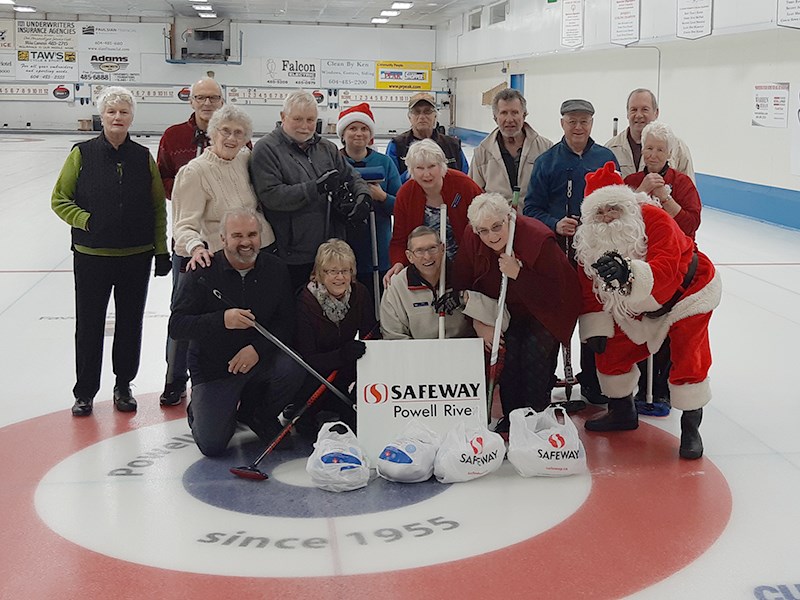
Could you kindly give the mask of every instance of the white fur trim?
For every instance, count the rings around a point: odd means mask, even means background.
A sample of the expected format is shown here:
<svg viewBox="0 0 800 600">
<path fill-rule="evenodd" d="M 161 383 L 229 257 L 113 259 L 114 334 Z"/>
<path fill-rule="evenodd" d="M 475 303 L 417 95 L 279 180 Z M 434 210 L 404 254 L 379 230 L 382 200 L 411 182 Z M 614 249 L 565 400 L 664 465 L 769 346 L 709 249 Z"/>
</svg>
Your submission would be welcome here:
<svg viewBox="0 0 800 600">
<path fill-rule="evenodd" d="M 628 373 L 619 375 L 607 375 L 597 372 L 602 394 L 609 398 L 624 398 L 633 393 L 636 389 L 638 385 L 640 373 L 637 365 L 633 365 L 632 369 Z"/>
<path fill-rule="evenodd" d="M 612 204 L 622 205 L 625 204 L 638 205 L 636 195 L 632 189 L 625 185 L 612 185 L 597 189 L 586 197 L 584 199 L 581 204 L 581 212 L 583 220 L 587 222 L 594 216 L 599 208 Z"/>
<path fill-rule="evenodd" d="M 375 129 L 375 123 L 366 113 L 360 112 L 352 112 L 339 119 L 336 126 L 337 136 L 341 139 L 344 131 L 349 125 L 355 122 L 359 122 L 363 123 L 369 127 L 371 135 L 374 137 Z"/>
<path fill-rule="evenodd" d="M 651 294 L 654 282 L 654 278 L 651 267 L 646 261 L 633 259 L 631 262 L 631 273 L 634 279 L 631 285 L 631 291 L 628 297 L 628 304 L 638 304 L 646 300 Z"/>
<path fill-rule="evenodd" d="M 711 281 L 702 289 L 691 295 L 683 298 L 664 316 L 654 319 L 643 317 L 639 320 L 633 319 L 617 319 L 617 323 L 626 335 L 636 344 L 647 344 L 651 353 L 657 352 L 667 335 L 671 326 L 678 321 L 691 316 L 710 312 L 718 306 L 721 298 L 722 284 L 720 275 L 718 270 Z"/>
<path fill-rule="evenodd" d="M 671 403 L 674 408 L 684 411 L 696 410 L 705 406 L 711 400 L 711 392 L 709 378 L 697 383 L 676 385 L 669 383 Z"/>
<path fill-rule="evenodd" d="M 585 342 L 588 338 L 598 336 L 604 336 L 610 338 L 614 336 L 614 322 L 613 318 L 609 313 L 603 312 L 594 312 L 582 314 L 579 318 L 579 335 L 581 342 Z"/>
</svg>

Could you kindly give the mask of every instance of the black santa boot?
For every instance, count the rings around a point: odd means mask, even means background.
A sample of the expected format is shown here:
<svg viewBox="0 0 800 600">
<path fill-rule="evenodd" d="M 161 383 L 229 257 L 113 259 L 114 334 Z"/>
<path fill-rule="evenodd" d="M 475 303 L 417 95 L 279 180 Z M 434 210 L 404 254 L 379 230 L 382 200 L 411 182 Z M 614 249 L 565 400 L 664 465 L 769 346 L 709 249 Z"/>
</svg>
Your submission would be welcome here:
<svg viewBox="0 0 800 600">
<path fill-rule="evenodd" d="M 679 454 L 683 459 L 699 459 L 703 454 L 703 446 L 701 437 L 699 431 L 699 426 L 702 420 L 703 408 L 692 410 L 684 411 L 681 417 L 681 438 Z"/>
<path fill-rule="evenodd" d="M 592 431 L 610 431 L 633 430 L 638 428 L 638 415 L 632 395 L 621 398 L 609 398 L 608 403 L 608 411 L 602 416 L 585 421 L 585 429 Z"/>
</svg>

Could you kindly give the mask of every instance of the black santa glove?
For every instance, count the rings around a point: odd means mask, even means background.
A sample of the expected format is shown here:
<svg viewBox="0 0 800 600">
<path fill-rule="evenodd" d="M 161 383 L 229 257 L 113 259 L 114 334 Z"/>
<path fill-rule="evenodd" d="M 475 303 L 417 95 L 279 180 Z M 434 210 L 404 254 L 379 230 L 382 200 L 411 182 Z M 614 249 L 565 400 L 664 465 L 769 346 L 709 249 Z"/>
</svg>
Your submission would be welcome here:
<svg viewBox="0 0 800 600">
<path fill-rule="evenodd" d="M 366 351 L 366 346 L 364 342 L 359 340 L 353 340 L 346 343 L 340 350 L 340 356 L 345 365 L 356 361 L 364 355 Z"/>
<path fill-rule="evenodd" d="M 594 336 L 588 338 L 585 342 L 586 346 L 593 352 L 596 354 L 601 354 L 605 351 L 607 343 L 608 338 L 605 336 Z"/>
<path fill-rule="evenodd" d="M 630 272 L 627 261 L 616 251 L 611 251 L 600 257 L 592 266 L 607 285 L 615 281 L 621 286 L 627 283 L 630 277 Z"/>
<path fill-rule="evenodd" d="M 172 264 L 171 259 L 169 254 L 156 254 L 155 257 L 155 277 L 165 276 L 170 274 L 172 269 Z"/>
<path fill-rule="evenodd" d="M 444 312 L 451 316 L 457 308 L 458 309 L 464 308 L 463 292 L 451 289 L 443 294 L 442 296 L 434 299 L 433 304 L 433 308 L 435 312 L 440 314 Z"/>
<path fill-rule="evenodd" d="M 323 174 L 317 178 L 316 183 L 318 193 L 323 194 L 333 193 L 340 187 L 341 183 L 338 170 L 332 169 Z"/>
</svg>

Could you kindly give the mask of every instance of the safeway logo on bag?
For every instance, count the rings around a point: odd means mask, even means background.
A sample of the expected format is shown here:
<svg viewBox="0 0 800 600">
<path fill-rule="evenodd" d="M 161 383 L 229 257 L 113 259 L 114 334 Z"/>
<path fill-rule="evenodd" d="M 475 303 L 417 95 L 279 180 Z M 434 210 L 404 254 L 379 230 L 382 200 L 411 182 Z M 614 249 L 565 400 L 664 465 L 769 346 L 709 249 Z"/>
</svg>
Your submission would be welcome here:
<svg viewBox="0 0 800 600">
<path fill-rule="evenodd" d="M 484 446 L 484 442 L 483 437 L 478 436 L 469 441 L 473 453 L 476 455 L 480 454 L 483 450 Z"/>
<path fill-rule="evenodd" d="M 365 386 L 364 391 L 364 401 L 368 404 L 379 404 L 387 402 L 389 398 L 389 390 L 387 385 L 382 383 L 376 383 Z"/>
<path fill-rule="evenodd" d="M 551 446 L 555 448 L 563 448 L 566 444 L 564 437 L 560 434 L 555 434 L 550 435 L 548 439 Z"/>
</svg>

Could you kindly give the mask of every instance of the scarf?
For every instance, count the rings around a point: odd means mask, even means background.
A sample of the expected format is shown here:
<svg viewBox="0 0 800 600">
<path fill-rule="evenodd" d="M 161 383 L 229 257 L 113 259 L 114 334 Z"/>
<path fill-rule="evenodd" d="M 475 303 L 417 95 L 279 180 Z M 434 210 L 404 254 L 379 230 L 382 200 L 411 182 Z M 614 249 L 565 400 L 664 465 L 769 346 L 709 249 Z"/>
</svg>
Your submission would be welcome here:
<svg viewBox="0 0 800 600">
<path fill-rule="evenodd" d="M 338 325 L 346 316 L 350 308 L 349 302 L 351 294 L 351 289 L 347 290 L 341 299 L 337 299 L 330 295 L 324 285 L 321 285 L 315 282 L 309 282 L 307 287 L 319 303 L 325 316 L 332 322 Z"/>
</svg>

